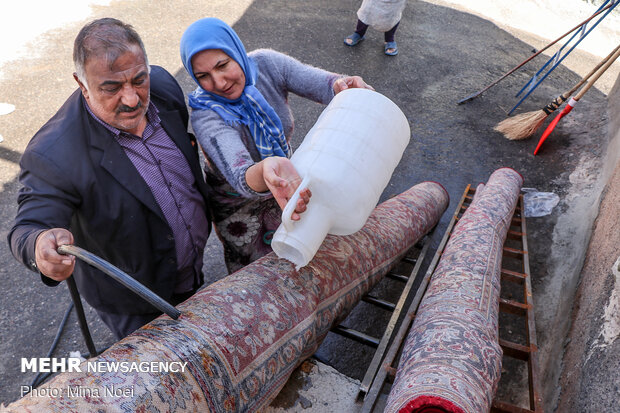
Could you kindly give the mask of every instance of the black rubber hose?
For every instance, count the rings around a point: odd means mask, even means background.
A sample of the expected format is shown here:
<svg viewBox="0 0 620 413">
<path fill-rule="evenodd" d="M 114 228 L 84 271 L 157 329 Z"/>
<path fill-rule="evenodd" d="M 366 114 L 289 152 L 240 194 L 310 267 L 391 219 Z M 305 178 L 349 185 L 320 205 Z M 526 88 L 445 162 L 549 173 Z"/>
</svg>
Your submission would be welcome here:
<svg viewBox="0 0 620 413">
<path fill-rule="evenodd" d="M 57 248 L 58 254 L 72 255 L 82 260 L 105 273 L 138 295 L 158 309 L 172 318 L 176 320 L 181 315 L 180 311 L 133 278 L 118 268 L 94 254 L 73 245 L 63 245 Z"/>
</svg>

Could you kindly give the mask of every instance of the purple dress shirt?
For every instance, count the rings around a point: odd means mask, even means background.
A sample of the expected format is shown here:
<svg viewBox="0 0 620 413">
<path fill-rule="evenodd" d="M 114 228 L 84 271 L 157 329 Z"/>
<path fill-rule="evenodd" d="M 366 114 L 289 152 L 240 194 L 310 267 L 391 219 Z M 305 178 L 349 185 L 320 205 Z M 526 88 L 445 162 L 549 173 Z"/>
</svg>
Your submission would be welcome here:
<svg viewBox="0 0 620 413">
<path fill-rule="evenodd" d="M 208 233 L 208 223 L 204 200 L 197 188 L 194 176 L 185 157 L 163 128 L 155 105 L 151 102 L 147 111 L 147 124 L 141 137 L 120 130 L 104 122 L 96 116 L 86 103 L 86 108 L 92 116 L 112 133 L 150 189 L 172 231 L 175 243 L 177 259 L 177 271 L 174 293 L 184 293 L 197 288 L 203 263 L 203 255 Z"/>
</svg>

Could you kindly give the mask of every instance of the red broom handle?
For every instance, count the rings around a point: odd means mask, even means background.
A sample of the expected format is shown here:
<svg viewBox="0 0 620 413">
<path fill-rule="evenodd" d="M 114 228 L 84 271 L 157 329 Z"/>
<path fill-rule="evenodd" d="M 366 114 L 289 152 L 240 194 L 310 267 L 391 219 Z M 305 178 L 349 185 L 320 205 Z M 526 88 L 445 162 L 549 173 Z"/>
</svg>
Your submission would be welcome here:
<svg viewBox="0 0 620 413">
<path fill-rule="evenodd" d="M 577 101 L 571 98 L 564 108 L 554 119 L 548 126 L 543 133 L 540 139 L 534 152 L 535 156 L 539 150 L 544 142 L 554 129 L 562 117 L 570 112 L 573 108 Z"/>
<path fill-rule="evenodd" d="M 534 152 L 535 156 L 544 142 L 554 129 L 562 117 L 569 113 L 573 108 L 577 102 L 593 85 L 601 76 L 620 56 L 620 48 L 616 48 L 613 54 L 588 82 L 579 92 L 574 98 L 571 98 L 564 108 L 548 126 L 542 135 Z"/>
</svg>

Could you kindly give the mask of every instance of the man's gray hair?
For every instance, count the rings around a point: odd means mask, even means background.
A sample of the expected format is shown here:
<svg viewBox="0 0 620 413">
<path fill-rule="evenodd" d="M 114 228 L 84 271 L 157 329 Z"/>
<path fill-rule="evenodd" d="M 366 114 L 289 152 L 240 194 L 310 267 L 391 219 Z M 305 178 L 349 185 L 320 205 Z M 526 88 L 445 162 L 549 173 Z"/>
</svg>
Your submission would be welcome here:
<svg viewBox="0 0 620 413">
<path fill-rule="evenodd" d="M 123 23 L 119 20 L 112 18 L 101 18 L 93 21 L 84 26 L 78 34 L 74 42 L 73 57 L 76 73 L 78 78 L 87 89 L 88 87 L 85 71 L 85 65 L 89 58 L 104 56 L 111 65 L 118 57 L 129 50 L 134 45 L 138 45 L 142 50 L 146 64 L 150 71 L 148 60 L 144 45 L 140 37 L 131 25 Z"/>
</svg>

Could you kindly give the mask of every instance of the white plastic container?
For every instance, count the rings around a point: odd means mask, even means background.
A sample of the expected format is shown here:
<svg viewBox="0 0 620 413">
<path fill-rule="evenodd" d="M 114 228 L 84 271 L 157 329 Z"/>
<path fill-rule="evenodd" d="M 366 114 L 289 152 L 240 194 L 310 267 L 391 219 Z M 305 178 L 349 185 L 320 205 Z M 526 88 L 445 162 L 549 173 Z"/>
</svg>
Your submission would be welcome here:
<svg viewBox="0 0 620 413">
<path fill-rule="evenodd" d="M 328 233 L 336 235 L 349 235 L 361 229 L 374 208 L 409 142 L 410 130 L 405 114 L 390 99 L 374 91 L 356 88 L 343 91 L 336 95 L 322 113 L 291 159 L 303 180 L 283 211 L 281 224 L 274 235 L 271 245 L 278 257 L 287 259 L 299 268 L 305 266 L 314 256 Z M 307 187 L 311 188 L 312 196 L 306 210 L 298 222 L 290 219 L 300 191 Z"/>
</svg>

